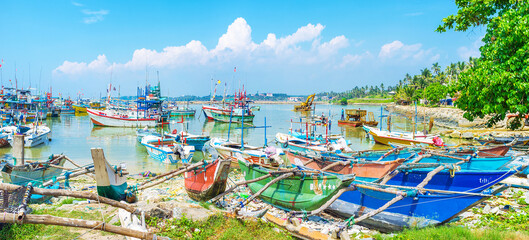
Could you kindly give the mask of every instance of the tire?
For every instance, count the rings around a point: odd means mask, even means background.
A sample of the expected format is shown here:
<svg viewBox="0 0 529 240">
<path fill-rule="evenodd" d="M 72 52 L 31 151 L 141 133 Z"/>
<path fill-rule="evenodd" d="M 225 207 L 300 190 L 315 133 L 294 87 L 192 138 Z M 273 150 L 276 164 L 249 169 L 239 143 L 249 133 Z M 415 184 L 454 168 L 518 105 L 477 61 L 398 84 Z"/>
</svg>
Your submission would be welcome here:
<svg viewBox="0 0 529 240">
<path fill-rule="evenodd" d="M 288 148 L 288 144 L 289 146 L 288 142 L 286 142 L 281 145 L 283 149 L 284 148 Z"/>
</svg>

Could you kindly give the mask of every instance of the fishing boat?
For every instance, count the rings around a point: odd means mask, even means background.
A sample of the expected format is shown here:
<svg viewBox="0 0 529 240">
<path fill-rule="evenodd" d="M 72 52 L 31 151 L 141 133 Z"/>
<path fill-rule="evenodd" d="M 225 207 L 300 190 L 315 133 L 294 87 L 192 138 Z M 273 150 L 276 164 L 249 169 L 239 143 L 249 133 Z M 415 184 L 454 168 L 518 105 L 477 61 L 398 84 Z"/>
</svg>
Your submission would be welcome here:
<svg viewBox="0 0 529 240">
<path fill-rule="evenodd" d="M 509 144 L 514 143 L 511 145 L 523 146 L 527 146 L 529 142 L 529 137 L 519 136 L 502 137 L 489 135 L 490 136 L 484 136 L 477 138 L 473 138 L 477 141 L 482 144 Z"/>
<path fill-rule="evenodd" d="M 75 111 L 75 113 L 87 113 L 88 108 L 89 109 L 98 110 L 104 110 L 107 108 L 104 106 L 100 104 L 102 103 L 96 102 L 92 102 L 88 103 L 72 104 L 71 105 L 72 109 L 76 110 Z"/>
<path fill-rule="evenodd" d="M 322 152 L 329 151 L 334 152 L 332 151 L 347 152 L 352 152 L 352 149 L 347 146 L 345 139 L 341 138 L 333 142 L 331 141 L 328 142 L 312 141 L 291 136 L 292 135 L 281 133 L 277 133 L 275 139 L 281 146 L 283 148 L 288 148 L 297 151 L 311 151 Z"/>
<path fill-rule="evenodd" d="M 155 127 L 157 124 L 157 120 L 160 117 L 156 115 L 151 115 L 143 111 L 138 111 L 130 110 L 126 112 L 122 112 L 113 110 L 105 110 L 87 109 L 87 112 L 93 124 L 97 126 L 122 127 Z"/>
<path fill-rule="evenodd" d="M 107 161 L 101 148 L 92 148 L 91 153 L 94 165 L 96 182 L 97 190 L 98 195 L 104 197 L 119 201 L 126 200 L 130 202 L 126 197 L 127 195 L 126 191 L 127 189 L 127 182 L 126 182 L 128 173 L 123 163 L 118 166 L 113 166 Z"/>
<path fill-rule="evenodd" d="M 238 163 L 236 158 L 237 154 L 241 154 L 241 155 L 246 161 L 263 165 L 276 166 L 285 163 L 284 156 L 285 158 L 285 153 L 281 149 L 270 146 L 265 148 L 261 147 L 256 147 L 231 141 L 218 138 L 212 138 L 209 143 L 211 147 L 213 147 L 223 159 L 227 159 L 231 160 L 235 163 Z"/>
<path fill-rule="evenodd" d="M 208 164 L 204 161 L 204 166 L 198 168 L 193 171 L 189 171 L 185 173 L 185 180 L 184 180 L 186 192 L 190 198 L 196 201 L 207 201 L 225 191 L 231 163 L 231 160 L 223 160 L 219 158 Z"/>
<path fill-rule="evenodd" d="M 141 144 L 145 146 L 148 153 L 151 157 L 155 159 L 164 163 L 172 164 L 183 163 L 188 163 L 192 160 L 195 150 L 193 146 L 184 146 L 174 141 L 174 139 L 164 139 L 160 137 L 150 135 L 142 138 Z"/>
<path fill-rule="evenodd" d="M 152 129 L 148 129 L 148 127 L 144 127 L 146 128 L 138 129 L 136 130 L 137 140 L 137 141 L 141 143 L 141 140 L 146 136 L 154 136 L 161 137 L 161 134 Z"/>
<path fill-rule="evenodd" d="M 296 210 L 311 211 L 319 208 L 326 203 L 341 189 L 349 186 L 354 179 L 354 175 L 331 175 L 323 173 L 305 172 L 300 172 L 274 183 L 260 193 L 259 198 L 265 202 L 285 210 Z M 256 164 L 250 163 L 242 159 L 238 159 L 240 168 L 243 173 L 246 181 L 271 174 L 275 171 Z M 267 177 L 266 179 L 248 184 L 250 191 L 255 194 L 273 180 Z"/>
<path fill-rule="evenodd" d="M 45 143 L 49 141 L 49 135 L 51 131 L 49 127 L 39 124 L 40 125 L 22 126 L 9 126 L 1 128 L 0 131 L 8 135 L 8 141 L 10 145 L 13 145 L 13 134 L 21 134 L 25 135 L 24 140 L 24 147 L 28 147 L 28 148 L 37 146 Z"/>
<path fill-rule="evenodd" d="M 22 165 L 12 164 L 4 161 L 0 163 L 0 169 L 4 183 L 10 183 L 20 185 L 25 185 L 30 182 L 35 181 L 42 183 L 43 182 L 51 179 L 58 176 L 62 173 L 63 169 L 60 168 L 64 165 L 66 160 L 64 155 L 52 155 L 48 160 L 44 161 L 39 161 L 29 162 Z"/>
<path fill-rule="evenodd" d="M 375 127 L 378 125 L 378 121 L 375 120 L 373 112 L 369 112 L 369 114 L 366 110 L 354 109 L 349 109 L 345 110 L 344 115 L 342 119 L 338 120 L 338 125 L 343 125 L 348 126 L 357 127 L 365 125 Z M 368 119 L 366 119 L 366 114 L 368 117 Z"/>
<path fill-rule="evenodd" d="M 220 103 L 208 105 L 203 105 L 202 109 L 207 119 L 216 121 L 225 122 L 230 122 L 249 123 L 253 122 L 255 116 L 249 105 L 251 101 L 247 98 L 245 90 L 235 93 L 233 101 L 227 103 L 223 101 Z"/>
<path fill-rule="evenodd" d="M 337 165 L 325 170 L 333 173 L 342 174 L 355 174 L 357 178 L 372 178 L 377 179 L 383 177 L 401 165 L 406 160 L 404 158 L 388 161 L 372 161 L 358 160 L 354 161 L 349 164 Z M 310 157 L 306 153 L 289 150 L 286 155 L 291 164 L 298 166 L 302 166 L 317 170 L 321 170 L 337 161 L 326 161 L 321 158 Z"/>
<path fill-rule="evenodd" d="M 201 151 L 204 147 L 204 146 L 210 139 L 210 137 L 205 135 L 196 135 L 183 131 L 179 132 L 175 129 L 172 129 L 174 130 L 170 133 L 166 132 L 163 134 L 167 137 L 174 138 L 176 142 L 177 142 L 193 146 L 195 147 L 195 150 Z"/>
<path fill-rule="evenodd" d="M 196 112 L 196 110 L 192 108 L 190 108 L 188 104 L 184 106 L 170 106 L 169 109 L 171 118 L 177 118 L 183 116 L 194 116 Z"/>
<path fill-rule="evenodd" d="M 8 139 L 9 135 L 5 133 L 0 133 L 0 147 L 5 147 L 9 145 L 9 143 Z"/>
<path fill-rule="evenodd" d="M 390 146 L 391 144 L 410 145 L 423 145 L 442 146 L 445 144 L 440 137 L 435 135 L 427 135 L 421 132 L 412 133 L 406 132 L 399 132 L 380 130 L 372 127 L 362 126 L 366 129 L 370 131 L 367 133 L 371 135 L 375 142 L 386 145 Z"/>
<path fill-rule="evenodd" d="M 420 228 L 428 226 L 434 226 L 448 222 L 469 209 L 493 196 L 490 193 L 494 194 L 505 189 L 506 187 L 497 188 L 494 192 L 487 191 L 483 191 L 475 193 L 469 192 L 446 191 L 425 189 L 417 192 L 417 189 L 399 186 L 389 185 L 383 185 L 364 182 L 352 184 L 358 189 L 355 191 L 348 191 L 343 194 L 326 210 L 340 216 L 348 218 L 352 216 L 356 219 L 362 216 L 381 208 L 388 206 L 388 202 L 397 197 L 402 196 L 402 200 L 397 201 L 379 213 L 358 223 L 369 228 L 375 229 L 385 232 L 391 232 L 413 227 Z"/>
</svg>

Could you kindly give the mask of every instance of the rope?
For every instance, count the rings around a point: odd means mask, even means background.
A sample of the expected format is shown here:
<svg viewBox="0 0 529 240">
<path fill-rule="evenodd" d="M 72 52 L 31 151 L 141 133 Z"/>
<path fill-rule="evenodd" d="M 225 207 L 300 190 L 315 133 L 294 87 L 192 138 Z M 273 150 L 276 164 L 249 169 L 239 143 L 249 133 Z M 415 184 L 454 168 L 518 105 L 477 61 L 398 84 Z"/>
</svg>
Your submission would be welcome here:
<svg viewBox="0 0 529 240">
<path fill-rule="evenodd" d="M 354 216 L 356 215 L 353 215 L 345 221 L 346 227 L 347 228 L 348 228 L 353 225 L 355 225 L 355 221 Z"/>
</svg>

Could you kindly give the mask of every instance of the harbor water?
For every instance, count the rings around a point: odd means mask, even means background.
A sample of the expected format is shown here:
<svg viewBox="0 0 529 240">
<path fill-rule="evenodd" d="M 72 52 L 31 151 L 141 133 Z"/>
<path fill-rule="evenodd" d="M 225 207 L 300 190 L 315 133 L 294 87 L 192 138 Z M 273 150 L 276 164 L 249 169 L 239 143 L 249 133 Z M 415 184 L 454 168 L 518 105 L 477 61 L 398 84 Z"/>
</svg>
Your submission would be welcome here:
<svg viewBox="0 0 529 240">
<path fill-rule="evenodd" d="M 128 128 L 100 127 L 92 124 L 88 115 L 64 115 L 54 118 L 49 117 L 44 121 L 51 129 L 51 141 L 47 144 L 25 149 L 25 159 L 42 160 L 47 158 L 52 154 L 64 154 L 83 165 L 92 163 L 90 152 L 91 148 L 102 148 L 108 161 L 112 164 L 125 163 L 129 172 L 134 174 L 145 171 L 162 172 L 176 168 L 176 166 L 162 163 L 150 158 L 144 147 L 136 139 L 136 128 Z M 294 105 L 288 104 L 262 104 L 260 111 L 256 111 L 253 124 L 256 128 L 244 126 L 242 138 L 246 144 L 254 146 L 263 146 L 265 142 L 265 117 L 266 121 L 266 140 L 269 145 L 274 145 L 275 134 L 279 132 L 287 133 L 291 127 L 295 129 L 305 129 L 306 125 L 300 123 L 300 118 L 305 117 L 306 113 L 292 111 Z M 312 114 L 331 116 L 331 126 L 328 134 L 342 134 L 351 144 L 352 150 L 383 149 L 390 147 L 375 143 L 367 138 L 366 134 L 361 127 L 339 127 L 337 123 L 341 116 L 342 108 L 358 108 L 373 112 L 376 120 L 380 122 L 381 106 L 367 105 L 340 106 L 336 105 L 316 105 L 316 110 Z M 179 132 L 184 128 L 192 134 L 205 134 L 211 137 L 229 138 L 234 141 L 241 142 L 241 125 L 210 121 L 206 119 L 201 109 L 201 105 L 189 105 L 197 111 L 195 117 L 185 118 L 181 124 L 182 119 L 171 119 L 170 124 L 157 128 L 157 131 L 171 131 L 176 128 Z M 391 115 L 391 131 L 412 131 L 414 119 L 409 116 L 401 116 Z M 12 150 L 9 146 L 0 149 L 4 159 L 12 162 Z M 316 131 L 325 137 L 325 128 L 317 125 Z M 418 130 L 423 131 L 424 125 L 419 118 Z M 387 129 L 386 117 L 382 119 L 382 128 Z M 201 159 L 200 151 L 195 155 L 195 159 Z M 383 111 L 382 115 L 388 115 L 388 111 Z M 458 142 L 448 142 L 448 144 L 455 144 Z M 434 125 L 433 131 L 437 130 Z"/>
</svg>

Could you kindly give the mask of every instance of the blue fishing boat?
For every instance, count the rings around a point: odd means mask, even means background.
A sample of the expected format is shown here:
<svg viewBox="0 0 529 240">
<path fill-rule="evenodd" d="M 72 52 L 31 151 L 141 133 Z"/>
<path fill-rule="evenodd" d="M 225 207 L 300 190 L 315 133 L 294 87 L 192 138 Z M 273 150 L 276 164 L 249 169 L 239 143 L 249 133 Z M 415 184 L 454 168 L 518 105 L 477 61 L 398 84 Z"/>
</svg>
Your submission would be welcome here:
<svg viewBox="0 0 529 240">
<path fill-rule="evenodd" d="M 145 146 L 148 153 L 151 157 L 155 159 L 164 163 L 174 164 L 183 163 L 188 163 L 192 160 L 195 150 L 193 146 L 184 146 L 181 144 L 174 141 L 174 139 L 163 139 L 160 137 L 150 135 L 142 138 L 141 144 Z"/>
<path fill-rule="evenodd" d="M 204 147 L 205 143 L 209 141 L 211 137 L 204 135 L 197 135 L 191 134 L 185 131 L 178 132 L 175 128 L 171 133 L 165 131 L 164 136 L 166 137 L 173 138 L 176 142 L 187 145 L 194 146 L 195 150 L 201 151 Z"/>
<path fill-rule="evenodd" d="M 352 216 L 356 218 L 380 208 L 399 195 L 405 197 L 401 200 L 396 202 L 381 212 L 359 223 L 360 225 L 386 232 L 396 231 L 411 227 L 423 227 L 442 224 L 448 222 L 474 206 L 491 197 L 490 192 L 467 193 L 430 190 L 418 191 L 412 188 L 408 188 L 400 186 L 385 186 L 369 183 L 353 183 L 357 190 L 345 192 L 326 210 L 340 216 L 348 218 Z M 492 193 L 500 191 L 500 189 Z"/>
</svg>

